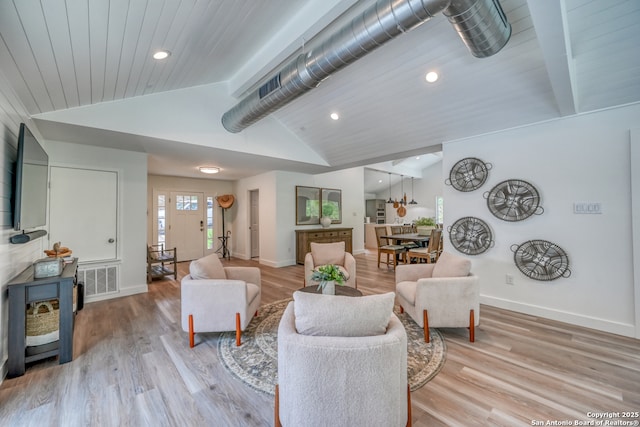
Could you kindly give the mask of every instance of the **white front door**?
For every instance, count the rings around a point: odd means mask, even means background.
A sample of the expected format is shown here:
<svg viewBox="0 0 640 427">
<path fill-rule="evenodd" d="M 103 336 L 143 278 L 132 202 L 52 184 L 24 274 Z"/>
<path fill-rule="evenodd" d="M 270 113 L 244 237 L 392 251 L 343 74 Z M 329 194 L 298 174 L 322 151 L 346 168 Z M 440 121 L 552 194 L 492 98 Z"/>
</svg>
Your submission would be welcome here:
<svg viewBox="0 0 640 427">
<path fill-rule="evenodd" d="M 178 261 L 183 261 L 197 259 L 202 257 L 204 253 L 205 235 L 205 219 L 204 215 L 205 211 L 203 204 L 203 193 L 177 192 L 172 192 L 170 199 L 170 218 L 169 229 L 167 235 L 167 248 L 175 247 L 177 250 Z"/>
<path fill-rule="evenodd" d="M 259 244 L 259 190 L 251 190 L 250 193 L 250 201 L 251 205 L 250 210 L 250 224 L 251 258 L 260 257 Z"/>
<path fill-rule="evenodd" d="M 50 207 L 50 245 L 56 242 L 61 242 L 61 246 L 70 248 L 75 256 L 82 262 L 93 261 L 112 260 L 117 258 L 117 190 L 118 176 L 117 172 L 76 168 L 51 166 Z"/>
</svg>

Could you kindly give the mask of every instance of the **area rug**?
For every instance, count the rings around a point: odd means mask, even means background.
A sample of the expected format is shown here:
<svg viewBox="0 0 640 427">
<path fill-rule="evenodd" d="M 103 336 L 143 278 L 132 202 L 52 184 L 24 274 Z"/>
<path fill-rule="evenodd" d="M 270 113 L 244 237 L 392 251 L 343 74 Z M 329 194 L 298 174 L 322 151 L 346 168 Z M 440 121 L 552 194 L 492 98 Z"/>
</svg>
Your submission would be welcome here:
<svg viewBox="0 0 640 427">
<path fill-rule="evenodd" d="M 242 335 L 242 344 L 239 348 L 235 344 L 235 332 L 225 332 L 220 335 L 218 342 L 218 352 L 226 369 L 239 379 L 257 391 L 273 396 L 277 379 L 277 332 L 280 320 L 285 308 L 291 299 L 276 302 L 260 307 L 258 318 L 254 318 Z M 397 307 L 393 310 L 405 327 L 408 341 L 408 380 L 411 391 L 416 390 L 424 385 L 438 373 L 444 364 L 446 352 L 445 342 L 439 331 L 435 329 L 430 329 L 430 343 L 425 343 L 423 331 L 406 313 L 400 314 Z"/>
</svg>

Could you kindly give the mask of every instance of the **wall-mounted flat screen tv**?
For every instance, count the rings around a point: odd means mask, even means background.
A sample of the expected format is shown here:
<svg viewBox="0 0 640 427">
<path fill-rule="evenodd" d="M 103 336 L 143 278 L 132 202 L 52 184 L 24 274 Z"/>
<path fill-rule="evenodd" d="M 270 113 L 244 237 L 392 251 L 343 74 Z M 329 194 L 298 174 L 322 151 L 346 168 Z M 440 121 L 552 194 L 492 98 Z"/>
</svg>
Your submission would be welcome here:
<svg viewBox="0 0 640 427">
<path fill-rule="evenodd" d="M 24 123 L 21 123 L 19 132 L 15 179 L 14 206 L 13 226 L 15 230 L 27 230 L 46 225 L 48 178 L 48 155 Z"/>
</svg>

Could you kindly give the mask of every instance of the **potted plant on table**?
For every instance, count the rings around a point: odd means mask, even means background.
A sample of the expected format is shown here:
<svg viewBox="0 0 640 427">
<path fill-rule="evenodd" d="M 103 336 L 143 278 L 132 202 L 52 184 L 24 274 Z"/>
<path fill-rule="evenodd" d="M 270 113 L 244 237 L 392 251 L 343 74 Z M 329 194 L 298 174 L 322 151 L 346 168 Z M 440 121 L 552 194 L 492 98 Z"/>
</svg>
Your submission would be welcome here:
<svg viewBox="0 0 640 427">
<path fill-rule="evenodd" d="M 416 227 L 417 233 L 420 235 L 430 235 L 431 231 L 436 228 L 436 223 L 434 218 L 426 217 L 419 217 L 413 222 Z"/>
<path fill-rule="evenodd" d="M 323 294 L 335 295 L 335 284 L 343 285 L 345 280 L 345 276 L 338 266 L 332 264 L 328 264 L 319 267 L 312 272 L 311 279 L 314 281 L 319 282 L 318 289 L 322 291 Z"/>
</svg>

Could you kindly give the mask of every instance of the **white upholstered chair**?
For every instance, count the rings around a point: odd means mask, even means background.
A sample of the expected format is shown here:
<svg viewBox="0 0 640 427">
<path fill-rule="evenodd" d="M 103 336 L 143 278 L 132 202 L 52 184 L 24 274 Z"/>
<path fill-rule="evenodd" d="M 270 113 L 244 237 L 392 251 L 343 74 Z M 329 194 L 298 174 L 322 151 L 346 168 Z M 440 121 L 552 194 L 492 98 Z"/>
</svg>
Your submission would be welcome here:
<svg viewBox="0 0 640 427">
<path fill-rule="evenodd" d="M 201 332 L 211 332 L 236 331 L 236 345 L 241 345 L 241 331 L 245 330 L 251 320 L 257 313 L 261 300 L 261 280 L 260 269 L 256 267 L 223 267 L 217 255 L 213 254 L 190 263 L 190 274 L 184 277 L 181 282 L 181 322 L 183 330 L 189 333 L 190 348 L 194 346 L 194 334 Z"/>
<path fill-rule="evenodd" d="M 429 327 L 469 327 L 469 338 L 472 343 L 475 339 L 475 328 L 479 323 L 479 278 L 470 272 L 471 264 L 469 260 L 447 252 L 443 252 L 435 264 L 410 264 L 398 266 L 396 270 L 396 292 L 398 303 L 418 325 L 424 328 L 425 341 L 429 343 Z"/>
<path fill-rule="evenodd" d="M 278 382 L 275 401 L 275 426 L 382 426 L 389 427 L 411 425 L 410 397 L 407 381 L 407 339 L 404 326 L 392 312 L 394 301 L 394 293 L 359 297 L 334 296 L 295 292 L 293 301 L 286 308 L 278 328 Z"/>
<path fill-rule="evenodd" d="M 334 264 L 344 273 L 346 279 L 343 285 L 357 288 L 356 277 L 356 261 L 352 254 L 345 250 L 345 242 L 321 243 L 311 242 L 310 245 L 311 252 L 306 254 L 304 267 L 305 273 L 305 286 L 311 286 L 313 283 L 310 278 L 313 270 L 323 265 Z"/>
</svg>

